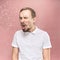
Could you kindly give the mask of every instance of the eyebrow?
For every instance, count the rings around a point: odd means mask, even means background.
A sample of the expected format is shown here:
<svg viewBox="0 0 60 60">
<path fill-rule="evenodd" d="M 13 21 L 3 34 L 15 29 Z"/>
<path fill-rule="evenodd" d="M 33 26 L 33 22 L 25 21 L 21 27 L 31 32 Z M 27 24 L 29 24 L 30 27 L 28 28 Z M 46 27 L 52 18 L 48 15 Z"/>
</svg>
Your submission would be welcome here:
<svg viewBox="0 0 60 60">
<path fill-rule="evenodd" d="M 19 17 L 21 19 L 23 18 L 26 19 L 29 17 Z"/>
</svg>

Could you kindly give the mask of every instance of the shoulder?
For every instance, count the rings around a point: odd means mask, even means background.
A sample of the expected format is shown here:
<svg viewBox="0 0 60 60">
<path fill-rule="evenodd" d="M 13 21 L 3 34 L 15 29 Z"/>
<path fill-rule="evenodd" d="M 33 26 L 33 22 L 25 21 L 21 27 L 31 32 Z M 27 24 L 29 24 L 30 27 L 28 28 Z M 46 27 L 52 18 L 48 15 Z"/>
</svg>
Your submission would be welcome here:
<svg viewBox="0 0 60 60">
<path fill-rule="evenodd" d="M 44 35 L 48 34 L 47 31 L 41 30 L 43 29 L 38 28 L 38 33 L 44 34 Z"/>
<path fill-rule="evenodd" d="M 19 31 L 16 31 L 14 35 L 18 35 L 22 33 L 22 30 L 17 30 Z"/>
<path fill-rule="evenodd" d="M 49 36 L 48 32 L 39 28 L 38 28 L 37 32 L 40 36 L 41 35 L 45 37 L 49 37 Z"/>
</svg>

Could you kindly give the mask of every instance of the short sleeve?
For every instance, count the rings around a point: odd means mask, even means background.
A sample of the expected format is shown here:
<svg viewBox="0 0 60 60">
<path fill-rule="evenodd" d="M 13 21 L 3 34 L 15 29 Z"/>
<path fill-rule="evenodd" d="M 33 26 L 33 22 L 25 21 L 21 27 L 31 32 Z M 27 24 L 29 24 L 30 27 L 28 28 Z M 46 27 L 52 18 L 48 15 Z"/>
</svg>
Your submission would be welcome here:
<svg viewBox="0 0 60 60">
<path fill-rule="evenodd" d="M 52 47 L 51 43 L 50 38 L 47 32 L 45 32 L 45 34 L 43 36 L 43 49 L 47 48 L 51 48 Z"/>
<path fill-rule="evenodd" d="M 18 49 L 17 37 L 17 33 L 15 33 L 12 41 L 12 47 L 17 47 Z"/>
</svg>

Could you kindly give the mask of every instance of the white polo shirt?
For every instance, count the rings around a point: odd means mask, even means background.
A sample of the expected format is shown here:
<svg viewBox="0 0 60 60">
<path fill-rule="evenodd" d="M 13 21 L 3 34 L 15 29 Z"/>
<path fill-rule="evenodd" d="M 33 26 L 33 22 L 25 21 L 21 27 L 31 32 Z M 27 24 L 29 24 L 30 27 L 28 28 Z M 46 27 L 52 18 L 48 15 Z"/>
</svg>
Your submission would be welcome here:
<svg viewBox="0 0 60 60">
<path fill-rule="evenodd" d="M 19 60 L 43 60 L 42 51 L 43 49 L 47 48 L 51 48 L 51 44 L 49 36 L 47 32 L 43 31 L 36 27 L 36 29 L 32 32 L 24 32 L 21 30 L 17 31 L 14 36 L 12 43 L 12 47 L 20 48 L 19 49 Z"/>
</svg>

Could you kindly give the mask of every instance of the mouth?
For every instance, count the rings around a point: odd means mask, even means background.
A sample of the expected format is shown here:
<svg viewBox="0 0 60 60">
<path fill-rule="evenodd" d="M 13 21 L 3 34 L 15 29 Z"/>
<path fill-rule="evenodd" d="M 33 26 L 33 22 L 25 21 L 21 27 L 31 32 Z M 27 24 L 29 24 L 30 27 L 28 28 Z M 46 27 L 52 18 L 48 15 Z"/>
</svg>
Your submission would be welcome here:
<svg viewBox="0 0 60 60">
<path fill-rule="evenodd" d="M 25 24 L 21 24 L 22 27 L 25 27 L 27 25 Z"/>
<path fill-rule="evenodd" d="M 23 30 L 24 29 L 25 29 L 27 25 L 25 24 L 21 24 Z"/>
</svg>

